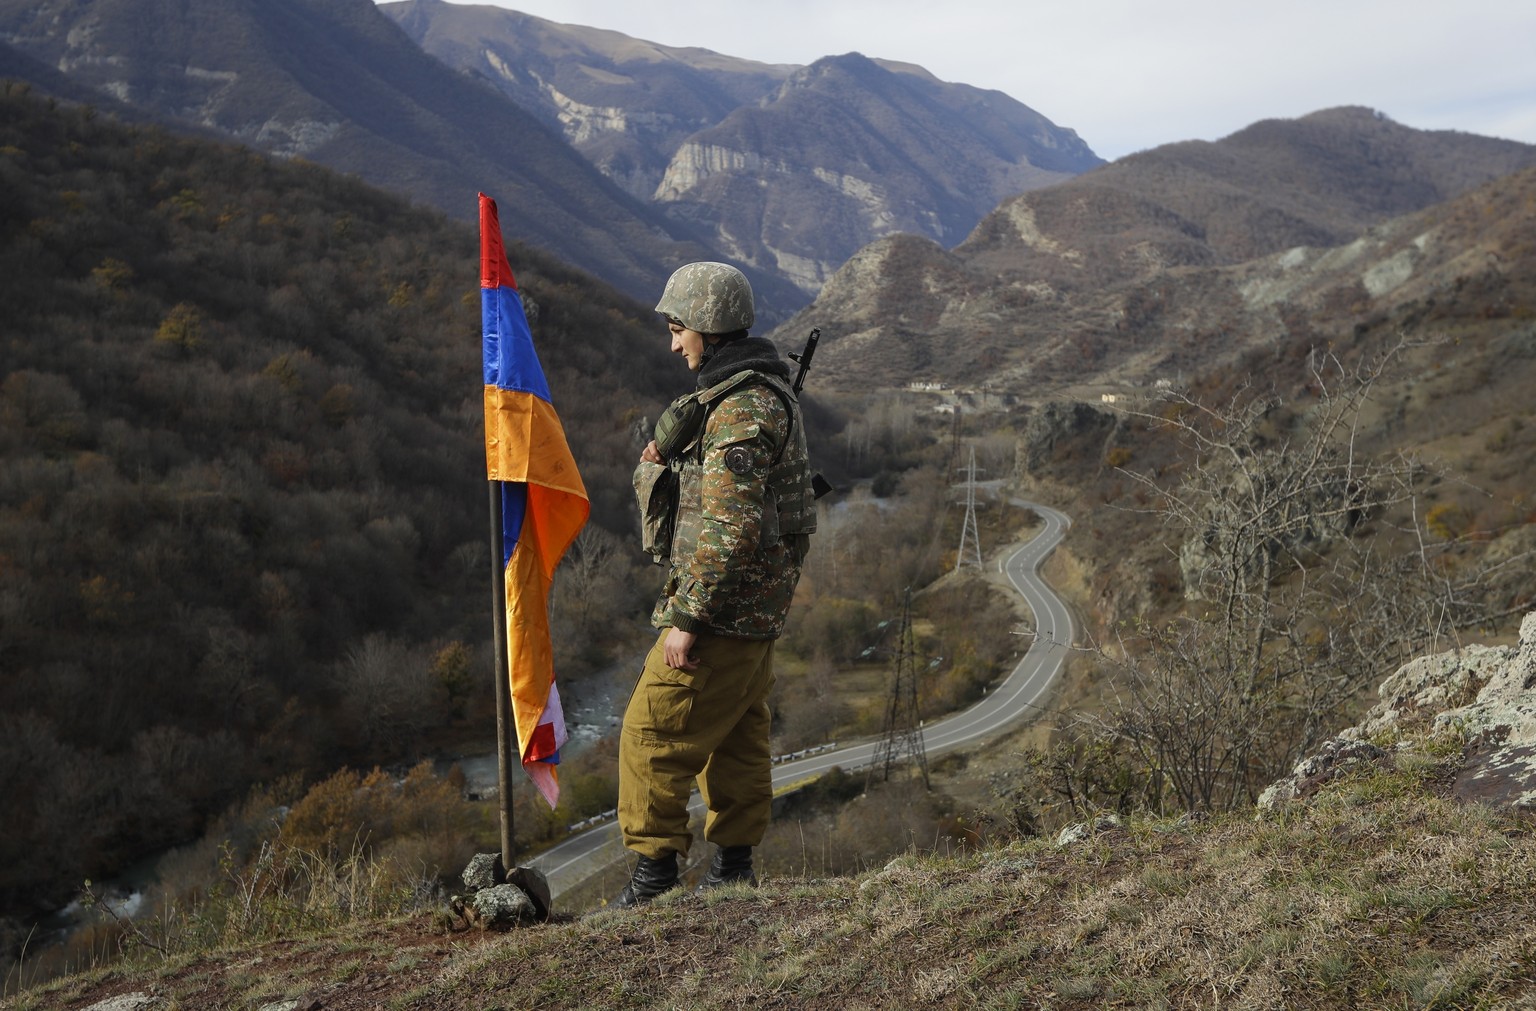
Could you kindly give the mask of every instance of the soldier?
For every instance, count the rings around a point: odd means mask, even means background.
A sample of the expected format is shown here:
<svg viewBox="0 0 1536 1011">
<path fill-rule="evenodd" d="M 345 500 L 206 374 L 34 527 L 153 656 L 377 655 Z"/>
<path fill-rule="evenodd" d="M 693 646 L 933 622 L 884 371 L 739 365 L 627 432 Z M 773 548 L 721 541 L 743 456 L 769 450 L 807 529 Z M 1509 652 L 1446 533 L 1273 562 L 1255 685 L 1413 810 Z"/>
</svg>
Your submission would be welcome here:
<svg viewBox="0 0 1536 1011">
<path fill-rule="evenodd" d="M 644 903 L 679 884 L 678 858 L 691 848 L 687 803 L 695 778 L 706 805 L 705 838 L 717 848 L 700 889 L 735 882 L 756 883 L 751 852 L 766 832 L 772 799 L 768 696 L 772 686 L 774 643 L 781 633 L 815 522 L 806 440 L 788 366 L 770 341 L 748 335 L 755 318 L 751 286 L 739 270 L 724 263 L 688 263 L 671 276 L 656 307 L 671 332 L 671 347 L 697 375 L 697 388 L 668 407 L 641 456 L 635 483 L 647 521 L 646 546 L 669 571 L 651 620 L 660 631 L 626 709 L 621 736 L 618 816 L 625 845 L 639 857 L 631 879 L 615 901 L 625 907 Z"/>
</svg>

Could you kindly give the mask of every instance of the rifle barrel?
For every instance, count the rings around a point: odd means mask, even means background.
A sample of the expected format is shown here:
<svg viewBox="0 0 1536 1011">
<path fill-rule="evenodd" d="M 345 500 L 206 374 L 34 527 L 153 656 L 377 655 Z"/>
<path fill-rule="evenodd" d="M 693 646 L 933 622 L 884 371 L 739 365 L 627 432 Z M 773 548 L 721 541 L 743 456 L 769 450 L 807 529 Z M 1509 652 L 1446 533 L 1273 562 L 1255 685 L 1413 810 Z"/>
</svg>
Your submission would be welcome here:
<svg viewBox="0 0 1536 1011">
<path fill-rule="evenodd" d="M 813 327 L 808 337 L 804 348 L 800 353 L 790 352 L 788 357 L 799 364 L 799 369 L 792 387 L 793 392 L 798 395 L 801 391 L 815 351 L 819 337 L 820 331 L 819 327 Z"/>
</svg>

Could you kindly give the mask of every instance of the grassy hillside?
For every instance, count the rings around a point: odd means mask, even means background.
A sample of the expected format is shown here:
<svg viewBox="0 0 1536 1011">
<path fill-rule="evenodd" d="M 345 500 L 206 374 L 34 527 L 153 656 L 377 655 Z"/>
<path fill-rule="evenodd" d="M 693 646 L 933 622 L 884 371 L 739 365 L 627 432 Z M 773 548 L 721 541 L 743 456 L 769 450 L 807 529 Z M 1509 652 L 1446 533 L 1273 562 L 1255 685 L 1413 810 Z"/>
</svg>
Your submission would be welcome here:
<svg viewBox="0 0 1536 1011">
<path fill-rule="evenodd" d="M 1255 820 L 1251 811 L 1207 820 L 1130 820 L 1064 846 L 1051 839 L 1019 840 L 946 857 L 905 857 L 858 877 L 817 878 L 813 857 L 804 874 L 775 875 L 758 890 L 724 889 L 703 899 L 680 893 L 635 912 L 613 911 L 498 935 L 466 931 L 448 916 L 358 921 L 326 931 L 165 957 L 142 947 L 135 963 L 80 974 L 23 994 L 10 1004 L 17 1009 L 80 1009 L 114 996 L 143 1008 L 295 1006 L 332 1009 L 609 1008 L 1050 1008 L 1063 1011 L 1248 1007 L 1277 1009 L 1528 1008 L 1536 1001 L 1536 935 L 1528 915 L 1536 860 L 1536 826 L 1531 819 L 1458 805 L 1442 796 L 1446 771 L 1460 759 L 1460 739 L 1418 740 L 1390 770 L 1345 776 L 1304 805 Z"/>
</svg>

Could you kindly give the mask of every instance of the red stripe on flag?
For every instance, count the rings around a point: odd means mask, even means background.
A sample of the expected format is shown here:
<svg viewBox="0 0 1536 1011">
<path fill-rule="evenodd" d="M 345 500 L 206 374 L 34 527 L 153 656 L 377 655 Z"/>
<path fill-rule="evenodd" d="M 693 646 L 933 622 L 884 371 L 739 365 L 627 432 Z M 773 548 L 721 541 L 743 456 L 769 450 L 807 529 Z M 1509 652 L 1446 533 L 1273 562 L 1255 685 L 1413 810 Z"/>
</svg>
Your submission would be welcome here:
<svg viewBox="0 0 1536 1011">
<path fill-rule="evenodd" d="M 481 240 L 481 288 L 511 287 L 515 289 L 517 285 L 505 253 L 497 206 L 494 200 L 481 193 L 479 197 L 479 217 Z"/>
</svg>

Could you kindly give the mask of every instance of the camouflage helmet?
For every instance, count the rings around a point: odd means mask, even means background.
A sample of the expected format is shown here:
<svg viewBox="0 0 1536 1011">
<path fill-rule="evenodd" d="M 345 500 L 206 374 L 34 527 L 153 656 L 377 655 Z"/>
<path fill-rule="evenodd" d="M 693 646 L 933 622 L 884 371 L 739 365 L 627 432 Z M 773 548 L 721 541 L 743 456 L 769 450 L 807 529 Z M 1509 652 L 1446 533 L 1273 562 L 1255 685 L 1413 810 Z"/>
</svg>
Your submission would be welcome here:
<svg viewBox="0 0 1536 1011">
<path fill-rule="evenodd" d="M 686 328 L 702 334 L 722 334 L 749 329 L 755 321 L 753 293 L 747 278 L 736 268 L 722 262 L 693 262 L 677 269 L 668 280 L 655 310 L 669 319 L 679 322 Z"/>
</svg>

